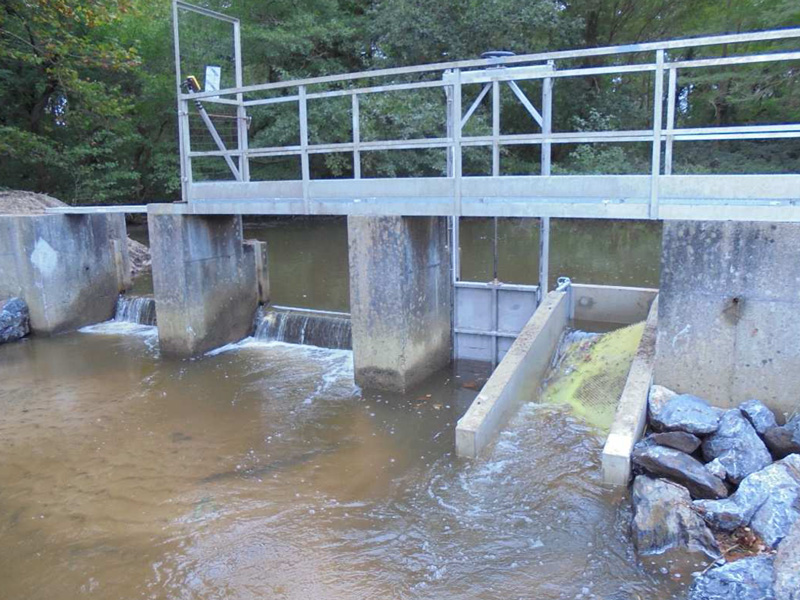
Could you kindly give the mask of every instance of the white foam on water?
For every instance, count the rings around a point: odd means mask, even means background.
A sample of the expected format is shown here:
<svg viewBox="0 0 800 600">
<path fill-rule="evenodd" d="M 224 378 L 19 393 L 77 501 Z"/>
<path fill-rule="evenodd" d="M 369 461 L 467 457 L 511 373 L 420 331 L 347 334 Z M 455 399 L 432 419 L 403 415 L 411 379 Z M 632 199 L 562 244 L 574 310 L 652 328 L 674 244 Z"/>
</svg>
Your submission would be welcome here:
<svg viewBox="0 0 800 600">
<path fill-rule="evenodd" d="M 81 333 L 107 335 L 134 335 L 149 338 L 158 336 L 158 330 L 156 326 L 141 325 L 136 323 L 112 320 L 84 327 L 77 330 Z"/>
<path fill-rule="evenodd" d="M 351 396 L 357 394 L 360 390 L 353 381 L 354 371 L 352 350 L 332 349 L 306 345 L 300 345 L 274 340 L 266 340 L 249 337 L 238 342 L 229 344 L 207 352 L 204 356 L 215 356 L 225 353 L 247 350 L 271 350 L 296 358 L 309 360 L 321 367 L 320 379 L 315 388 L 304 400 L 304 404 L 312 404 L 317 397 L 326 396 L 335 388 L 341 385 L 343 387 L 337 395 Z"/>
</svg>

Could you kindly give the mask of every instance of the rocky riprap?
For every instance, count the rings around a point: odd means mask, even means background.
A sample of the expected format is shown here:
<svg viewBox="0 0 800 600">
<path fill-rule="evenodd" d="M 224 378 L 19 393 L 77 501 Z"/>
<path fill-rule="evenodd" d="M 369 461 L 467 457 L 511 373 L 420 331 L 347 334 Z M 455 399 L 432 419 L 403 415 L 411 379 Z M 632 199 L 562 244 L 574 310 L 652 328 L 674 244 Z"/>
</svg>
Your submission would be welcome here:
<svg viewBox="0 0 800 600">
<path fill-rule="evenodd" d="M 758 400 L 750 400 L 733 409 L 720 409 L 691 394 L 677 394 L 660 386 L 652 386 L 648 407 L 648 433 L 635 447 L 631 458 L 634 466 L 632 538 L 640 556 L 682 553 L 703 555 L 714 562 L 704 572 L 697 572 L 689 590 L 689 600 L 800 600 L 800 415 L 793 416 L 782 425 L 771 410 Z"/>
<path fill-rule="evenodd" d="M 19 298 L 11 298 L 6 300 L 0 299 L 0 343 L 4 343 L 18 340 L 28 335 L 30 331 L 29 316 L 29 311 L 25 302 Z"/>
</svg>

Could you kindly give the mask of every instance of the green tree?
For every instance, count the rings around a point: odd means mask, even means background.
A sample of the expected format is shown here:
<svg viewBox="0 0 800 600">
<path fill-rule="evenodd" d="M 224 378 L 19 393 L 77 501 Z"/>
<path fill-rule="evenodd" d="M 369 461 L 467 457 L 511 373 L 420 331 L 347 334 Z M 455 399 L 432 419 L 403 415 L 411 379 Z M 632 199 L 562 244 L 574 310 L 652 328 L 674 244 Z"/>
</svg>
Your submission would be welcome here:
<svg viewBox="0 0 800 600">
<path fill-rule="evenodd" d="M 122 91 L 126 76 L 140 64 L 135 49 L 124 46 L 110 34 L 112 27 L 131 7 L 127 0 L 83 0 L 77 3 L 58 0 L 6 0 L 0 7 L 0 153 L 4 185 L 53 192 L 70 199 L 102 202 L 126 196 L 137 175 L 123 169 L 117 159 L 132 140 L 132 133 L 127 120 L 133 106 Z"/>
</svg>

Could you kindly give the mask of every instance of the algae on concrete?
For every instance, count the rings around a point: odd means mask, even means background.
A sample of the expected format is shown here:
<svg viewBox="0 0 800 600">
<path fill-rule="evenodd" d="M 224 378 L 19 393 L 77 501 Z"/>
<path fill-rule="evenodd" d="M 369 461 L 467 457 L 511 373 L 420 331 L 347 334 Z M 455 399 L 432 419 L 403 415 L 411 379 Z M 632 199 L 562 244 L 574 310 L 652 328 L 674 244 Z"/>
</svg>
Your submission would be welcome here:
<svg viewBox="0 0 800 600">
<path fill-rule="evenodd" d="M 641 322 L 604 334 L 570 334 L 565 340 L 556 363 L 544 381 L 540 402 L 568 404 L 575 414 L 591 425 L 605 431 L 610 429 L 625 382 L 644 330 L 645 323 Z"/>
</svg>

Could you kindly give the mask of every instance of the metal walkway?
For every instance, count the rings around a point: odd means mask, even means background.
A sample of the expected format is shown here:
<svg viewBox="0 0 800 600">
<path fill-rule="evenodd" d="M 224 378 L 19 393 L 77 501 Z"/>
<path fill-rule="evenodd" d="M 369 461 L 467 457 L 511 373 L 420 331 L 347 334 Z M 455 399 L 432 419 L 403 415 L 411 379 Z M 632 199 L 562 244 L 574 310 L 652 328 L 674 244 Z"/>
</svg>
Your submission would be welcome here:
<svg viewBox="0 0 800 600">
<path fill-rule="evenodd" d="M 676 128 L 677 81 L 681 71 L 780 62 L 794 68 L 800 60 L 800 28 L 433 64 L 243 86 L 239 20 L 178 1 L 173 5 L 183 192 L 184 206 L 172 209 L 185 213 L 489 216 L 800 221 L 800 174 L 677 175 L 672 173 L 674 142 L 800 138 L 800 123 L 690 128 Z M 653 72 L 651 129 L 554 133 L 552 129 L 553 88 L 565 78 Z M 360 104 L 368 96 L 441 88 L 442 119 L 447 125 L 443 138 L 363 140 Z M 184 83 L 190 73 L 182 72 L 179 20 L 188 10 L 230 25 L 235 87 L 188 93 Z M 649 175 L 551 175 L 551 151 L 554 144 L 637 143 L 648 143 L 652 149 Z M 446 153 L 447 177 L 362 178 L 363 155 L 372 152 L 427 149 Z M 336 143 L 311 143 L 309 132 L 309 103 L 342 100 L 350 101 L 351 141 Z M 255 146 L 248 130 L 249 111 L 275 109 L 292 105 L 299 143 L 287 146 Z M 539 175 L 503 176 L 500 163 L 503 146 L 540 145 Z M 533 133 L 508 135 L 500 131 L 500 88 L 509 88 L 531 118 Z M 227 111 L 232 132 L 228 147 L 216 131 L 209 131 L 215 142 L 211 150 L 194 148 L 191 133 L 209 122 L 203 106 Z M 269 157 L 295 157 L 300 163 L 296 180 L 262 181 L 251 175 L 251 162 Z M 352 162 L 352 178 L 313 179 L 310 166 L 312 157 L 342 154 Z M 491 148 L 491 176 L 464 176 L 463 151 L 476 147 Z M 465 135 L 465 126 L 483 102 L 491 105 L 491 135 Z M 723 57 L 677 60 L 674 51 L 724 45 L 731 49 Z M 789 40 L 793 50 L 758 54 L 740 52 L 744 43 Z M 205 181 L 194 165 L 197 161 L 219 161 L 218 176 Z M 522 82 L 538 81 L 542 97 L 530 98 L 520 86 Z M 576 59 L 594 64 L 605 58 L 615 64 L 604 66 L 576 66 Z"/>
</svg>

